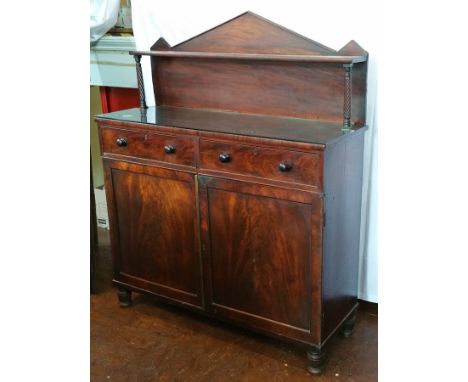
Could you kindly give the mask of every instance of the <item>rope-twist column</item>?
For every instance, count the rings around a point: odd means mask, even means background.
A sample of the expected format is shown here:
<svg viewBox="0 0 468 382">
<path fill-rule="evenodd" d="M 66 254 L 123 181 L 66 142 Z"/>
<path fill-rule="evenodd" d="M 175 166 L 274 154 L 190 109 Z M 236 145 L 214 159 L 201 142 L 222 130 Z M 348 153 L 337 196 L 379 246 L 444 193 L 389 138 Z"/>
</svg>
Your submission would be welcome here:
<svg viewBox="0 0 468 382">
<path fill-rule="evenodd" d="M 343 119 L 343 126 L 342 130 L 347 131 L 351 130 L 351 117 L 352 95 L 352 64 L 345 64 L 344 67 L 345 71 L 344 84 L 344 96 Z"/>
<path fill-rule="evenodd" d="M 136 64 L 137 79 L 138 85 L 139 94 L 140 102 L 140 107 L 141 109 L 145 109 L 147 108 L 145 96 L 143 77 L 141 63 L 141 55 L 134 55 L 134 57 Z"/>
</svg>

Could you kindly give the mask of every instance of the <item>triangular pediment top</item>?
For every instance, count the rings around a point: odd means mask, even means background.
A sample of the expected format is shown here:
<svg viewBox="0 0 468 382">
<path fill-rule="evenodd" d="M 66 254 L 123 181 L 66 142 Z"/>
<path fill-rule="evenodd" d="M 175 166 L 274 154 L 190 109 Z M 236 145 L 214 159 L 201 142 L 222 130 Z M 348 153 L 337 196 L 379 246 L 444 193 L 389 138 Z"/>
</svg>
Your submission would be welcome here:
<svg viewBox="0 0 468 382">
<path fill-rule="evenodd" d="M 268 20 L 252 12 L 248 11 L 232 19 L 175 46 L 171 50 L 178 51 L 232 53 L 286 54 L 301 55 L 336 55 L 336 51 L 308 38 Z"/>
<path fill-rule="evenodd" d="M 363 49 L 356 41 L 352 40 L 349 42 L 338 51 L 339 54 L 349 56 L 368 56 L 368 52 Z"/>
<path fill-rule="evenodd" d="M 165 39 L 161 37 L 151 46 L 150 50 L 153 51 L 161 51 L 170 50 L 171 48 L 169 44 Z"/>
</svg>

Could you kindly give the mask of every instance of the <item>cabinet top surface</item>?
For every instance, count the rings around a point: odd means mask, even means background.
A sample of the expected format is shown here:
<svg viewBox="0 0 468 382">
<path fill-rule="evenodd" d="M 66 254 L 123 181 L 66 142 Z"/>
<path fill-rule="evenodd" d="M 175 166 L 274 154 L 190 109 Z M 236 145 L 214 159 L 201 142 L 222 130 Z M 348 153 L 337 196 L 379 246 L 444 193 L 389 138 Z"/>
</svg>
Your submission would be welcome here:
<svg viewBox="0 0 468 382">
<path fill-rule="evenodd" d="M 307 143 L 326 144 L 331 142 L 348 133 L 342 132 L 342 123 L 306 119 L 231 112 L 227 112 L 164 106 L 154 106 L 142 111 L 138 108 L 128 109 L 96 116 L 96 120 L 111 120 L 144 124 L 146 128 L 156 125 L 160 127 L 171 127 L 191 129 L 201 131 L 282 140 Z"/>
</svg>

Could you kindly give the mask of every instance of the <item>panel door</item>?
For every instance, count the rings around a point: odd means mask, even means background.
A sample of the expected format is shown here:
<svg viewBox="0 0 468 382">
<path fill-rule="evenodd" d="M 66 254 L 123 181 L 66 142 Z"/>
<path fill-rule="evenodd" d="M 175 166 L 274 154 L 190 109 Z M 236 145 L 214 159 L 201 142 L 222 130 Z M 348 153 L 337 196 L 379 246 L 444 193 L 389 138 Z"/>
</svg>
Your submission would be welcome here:
<svg viewBox="0 0 468 382">
<path fill-rule="evenodd" d="M 122 162 L 106 161 L 106 183 L 110 216 L 110 220 L 115 266 L 115 280 L 149 291 L 169 299 L 197 306 L 202 306 L 201 289 L 201 266 L 199 249 L 197 211 L 194 174 Z"/>
<path fill-rule="evenodd" d="M 199 180 L 202 230 L 202 242 L 206 279 L 206 295 L 210 310 L 213 314 L 242 322 L 252 327 L 310 342 L 317 340 L 320 328 L 321 243 L 322 239 L 321 218 L 322 199 L 317 194 L 201 176 Z"/>
</svg>

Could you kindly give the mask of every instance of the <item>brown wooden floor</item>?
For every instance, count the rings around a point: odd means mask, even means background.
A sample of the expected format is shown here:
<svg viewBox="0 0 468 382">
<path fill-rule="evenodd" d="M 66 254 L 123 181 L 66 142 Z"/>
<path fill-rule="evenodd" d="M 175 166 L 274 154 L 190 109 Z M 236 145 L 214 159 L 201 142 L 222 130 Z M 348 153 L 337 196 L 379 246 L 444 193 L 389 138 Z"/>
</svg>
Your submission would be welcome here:
<svg viewBox="0 0 468 382">
<path fill-rule="evenodd" d="M 318 382 L 327 381 L 377 381 L 377 310 L 373 304 L 361 304 L 354 334 L 346 339 L 336 336 L 328 348 L 328 361 L 324 374 L 318 377 L 307 374 L 305 350 L 299 346 L 286 343 L 201 317 L 193 313 L 158 302 L 147 296 L 134 294 L 134 307 L 124 309 L 119 307 L 115 290 L 111 285 L 112 273 L 108 231 L 99 228 L 100 252 L 97 260 L 96 294 L 91 296 L 91 381 L 207 381 L 211 382 L 226 381 L 314 381 Z"/>
</svg>

